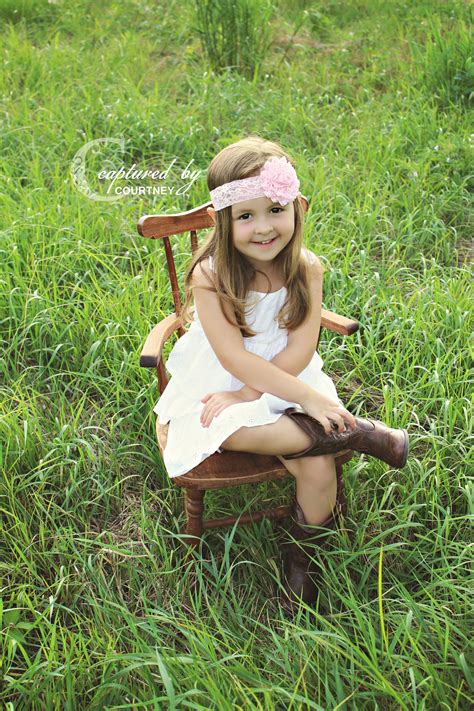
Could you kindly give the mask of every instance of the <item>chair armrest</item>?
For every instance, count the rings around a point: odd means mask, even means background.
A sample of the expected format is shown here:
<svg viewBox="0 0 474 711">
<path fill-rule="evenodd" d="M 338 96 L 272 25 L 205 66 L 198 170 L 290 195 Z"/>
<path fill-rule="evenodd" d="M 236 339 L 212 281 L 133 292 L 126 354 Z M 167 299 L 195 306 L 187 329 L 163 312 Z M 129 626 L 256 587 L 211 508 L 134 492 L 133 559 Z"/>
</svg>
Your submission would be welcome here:
<svg viewBox="0 0 474 711">
<path fill-rule="evenodd" d="M 157 368 L 161 357 L 163 347 L 168 337 L 182 325 L 181 318 L 172 313 L 156 325 L 149 334 L 146 340 L 140 355 L 139 367 L 152 368 Z"/>
<path fill-rule="evenodd" d="M 351 335 L 358 330 L 360 325 L 357 321 L 344 317 L 332 312 L 322 309 L 321 314 L 321 327 L 324 327 L 331 331 L 344 335 Z"/>
</svg>

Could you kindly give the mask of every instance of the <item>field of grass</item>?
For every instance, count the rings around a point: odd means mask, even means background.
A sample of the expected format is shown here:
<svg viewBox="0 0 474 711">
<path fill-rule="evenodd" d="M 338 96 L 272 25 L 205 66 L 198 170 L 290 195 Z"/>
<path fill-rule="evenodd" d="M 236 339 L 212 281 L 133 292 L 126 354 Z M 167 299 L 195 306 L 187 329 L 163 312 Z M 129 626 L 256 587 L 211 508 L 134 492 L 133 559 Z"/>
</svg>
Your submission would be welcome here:
<svg viewBox="0 0 474 711">
<path fill-rule="evenodd" d="M 472 370 L 468 343 L 472 328 L 472 203 L 468 184 L 472 161 L 472 6 L 460 0 L 327 0 L 319 2 L 248 2 L 259 14 L 258 50 L 233 53 L 234 68 L 224 68 L 214 42 L 226 15 L 203 28 L 193 2 L 1 0 L 0 17 L 3 70 L 1 77 L 0 273 L 1 375 L 0 446 L 0 700 L 5 709 L 309 709 L 339 711 L 448 711 L 471 708 L 474 691 L 472 664 Z M 204 173 L 212 157 L 224 146 L 252 132 L 280 142 L 295 158 L 302 191 L 310 201 L 304 241 L 325 264 L 324 307 L 360 321 L 361 331 L 348 339 L 322 331 L 319 352 L 350 412 L 408 429 L 412 449 L 406 468 L 395 471 L 377 460 L 357 455 L 344 469 L 350 516 L 318 557 L 326 566 L 316 610 L 305 608 L 290 622 L 277 606 L 280 529 L 269 522 L 207 533 L 208 553 L 184 561 L 179 532 L 184 521 L 180 491 L 168 481 L 155 439 L 156 377 L 137 365 L 148 329 L 173 310 L 162 244 L 139 237 L 135 225 L 142 214 L 187 210 L 209 200 Z M 180 171 L 190 162 L 203 172 L 184 195 L 132 195 L 114 202 L 84 196 L 70 177 L 73 157 L 88 141 L 100 138 L 124 139 L 89 155 L 88 169 L 163 166 L 177 160 L 167 185 L 181 185 Z M 290 477 L 282 483 L 207 494 L 209 518 L 288 501 L 295 482 Z M 175 242 L 181 277 L 191 249 L 185 236 Z M 201 584 L 190 590 L 191 566 Z"/>
</svg>

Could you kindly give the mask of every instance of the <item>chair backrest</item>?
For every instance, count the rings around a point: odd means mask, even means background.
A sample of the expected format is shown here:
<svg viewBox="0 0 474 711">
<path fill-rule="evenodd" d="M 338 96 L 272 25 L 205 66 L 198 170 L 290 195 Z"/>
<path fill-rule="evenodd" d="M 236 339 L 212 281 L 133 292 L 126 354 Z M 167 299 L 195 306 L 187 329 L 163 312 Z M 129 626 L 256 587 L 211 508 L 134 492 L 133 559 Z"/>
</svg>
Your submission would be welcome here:
<svg viewBox="0 0 474 711">
<path fill-rule="evenodd" d="M 146 215 L 139 219 L 137 226 L 139 234 L 146 238 L 157 239 L 163 239 L 165 250 L 168 272 L 171 284 L 176 315 L 181 316 L 181 302 L 174 258 L 170 243 L 169 237 L 190 230 L 190 240 L 192 255 L 198 249 L 197 229 L 208 229 L 214 225 L 207 212 L 207 208 L 213 206 L 211 201 L 196 208 L 182 213 L 170 214 Z"/>
</svg>

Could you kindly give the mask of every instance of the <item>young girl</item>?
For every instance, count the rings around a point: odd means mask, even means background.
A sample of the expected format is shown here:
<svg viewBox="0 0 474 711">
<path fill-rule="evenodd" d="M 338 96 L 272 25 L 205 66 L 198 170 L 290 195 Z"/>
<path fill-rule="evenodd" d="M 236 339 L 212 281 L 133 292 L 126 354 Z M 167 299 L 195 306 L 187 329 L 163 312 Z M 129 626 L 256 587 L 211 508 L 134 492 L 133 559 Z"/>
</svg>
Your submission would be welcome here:
<svg viewBox="0 0 474 711">
<path fill-rule="evenodd" d="M 357 418 L 345 409 L 329 376 L 322 371 L 323 361 L 316 351 L 321 317 L 323 269 L 317 256 L 303 246 L 304 206 L 294 165 L 281 146 L 253 135 L 221 150 L 210 163 L 207 179 L 213 206 L 207 211 L 216 227 L 196 252 L 185 276 L 186 297 L 182 314 L 184 322 L 193 321 L 187 333 L 176 342 L 166 364 L 172 378 L 154 409 L 160 424 L 170 423 L 164 461 L 171 478 L 186 473 L 215 452 L 230 450 L 276 455 L 296 480 L 292 534 L 300 543 L 287 545 L 283 565 L 284 596 L 279 599 L 285 612 L 292 615 L 299 597 L 311 605 L 317 594 L 310 548 L 333 526 L 340 509 L 336 506 L 337 488 L 334 454 L 346 448 L 374 455 L 394 466 L 405 466 L 408 450 L 407 431 L 389 429 L 379 422 Z M 190 305 L 193 296 L 195 309 L 191 320 Z"/>
</svg>

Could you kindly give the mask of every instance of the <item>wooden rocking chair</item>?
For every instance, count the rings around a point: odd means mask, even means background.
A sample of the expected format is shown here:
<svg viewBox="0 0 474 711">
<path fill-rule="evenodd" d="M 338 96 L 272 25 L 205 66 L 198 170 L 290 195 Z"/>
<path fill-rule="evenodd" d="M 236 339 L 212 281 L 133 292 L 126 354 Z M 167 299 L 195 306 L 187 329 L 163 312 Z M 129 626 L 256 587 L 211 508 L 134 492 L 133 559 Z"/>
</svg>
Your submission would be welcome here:
<svg viewBox="0 0 474 711">
<path fill-rule="evenodd" d="M 290 515 L 291 507 L 287 505 L 224 518 L 209 520 L 203 520 L 205 491 L 212 489 L 218 489 L 282 479 L 289 474 L 277 457 L 243 452 L 224 451 L 210 456 L 192 470 L 180 476 L 172 478 L 174 485 L 184 488 L 184 505 L 187 521 L 184 531 L 188 543 L 192 546 L 198 546 L 204 530 L 233 525 L 237 520 L 239 525 L 260 521 L 264 517 L 274 520 Z M 214 225 L 205 210 L 213 204 L 209 202 L 194 209 L 179 214 L 145 215 L 139 220 L 137 227 L 139 234 L 145 238 L 163 239 L 175 310 L 154 327 L 147 338 L 140 356 L 140 367 L 156 369 L 160 396 L 165 391 L 168 381 L 162 356 L 163 347 L 170 335 L 177 331 L 180 337 L 185 334 L 180 317 L 181 304 L 174 260 L 169 237 L 190 230 L 191 248 L 193 255 L 198 247 L 197 230 L 210 228 Z M 343 335 L 351 335 L 360 327 L 357 322 L 322 309 L 321 326 Z M 335 455 L 339 502 L 343 496 L 342 466 L 353 457 L 353 450 L 346 450 Z M 165 448 L 169 424 L 158 425 L 158 417 L 156 427 L 158 444 L 162 455 Z M 303 197 L 303 208 L 308 210 L 308 201 Z"/>
</svg>

